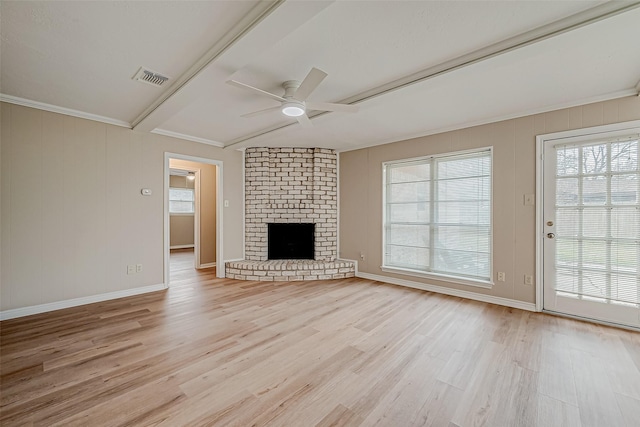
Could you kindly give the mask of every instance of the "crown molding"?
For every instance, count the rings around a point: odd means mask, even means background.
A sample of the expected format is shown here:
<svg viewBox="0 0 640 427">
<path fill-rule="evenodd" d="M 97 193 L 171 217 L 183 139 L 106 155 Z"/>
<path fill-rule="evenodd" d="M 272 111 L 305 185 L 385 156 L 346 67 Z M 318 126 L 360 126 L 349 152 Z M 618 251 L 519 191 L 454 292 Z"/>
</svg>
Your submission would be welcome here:
<svg viewBox="0 0 640 427">
<path fill-rule="evenodd" d="M 31 100 L 4 94 L 0 93 L 0 101 L 8 103 L 56 113 L 80 118 L 100 122 L 130 129 L 132 128 L 131 124 L 127 122 L 107 117 L 84 112 L 67 108 Z"/>
<path fill-rule="evenodd" d="M 217 147 L 224 148 L 224 143 L 204 138 L 197 137 L 185 134 L 170 131 L 156 128 L 156 129 L 152 130 L 151 133 L 179 139 L 211 145 Z"/>
<path fill-rule="evenodd" d="M 446 127 L 433 129 L 426 132 L 404 135 L 399 139 L 396 138 L 373 143 L 363 144 L 336 150 L 339 153 L 374 147 L 391 143 L 405 141 L 428 136 L 494 123 L 556 111 L 576 107 L 582 106 L 598 102 L 603 102 L 635 95 L 638 93 L 635 89 L 625 89 L 627 90 L 618 91 L 607 94 L 587 98 L 583 98 L 579 100 L 550 106 L 527 110 L 520 112 L 498 116 L 480 120 L 462 123 Z"/>
</svg>

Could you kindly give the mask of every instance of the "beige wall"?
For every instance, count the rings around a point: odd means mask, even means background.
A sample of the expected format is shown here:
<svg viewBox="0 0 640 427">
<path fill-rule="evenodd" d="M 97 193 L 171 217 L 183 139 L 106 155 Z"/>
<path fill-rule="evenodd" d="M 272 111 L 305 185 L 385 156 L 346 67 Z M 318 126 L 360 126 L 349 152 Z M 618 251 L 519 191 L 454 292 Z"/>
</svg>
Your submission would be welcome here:
<svg viewBox="0 0 640 427">
<path fill-rule="evenodd" d="M 194 214 L 170 214 L 169 226 L 170 228 L 170 247 L 194 245 Z M 171 175 L 169 178 L 169 186 L 172 188 L 189 188 L 193 189 L 195 185 L 195 180 L 189 180 L 184 176 L 175 176 Z"/>
<path fill-rule="evenodd" d="M 185 214 L 173 215 L 170 215 L 170 247 L 173 248 L 177 246 L 194 246 L 194 214 Z"/>
<path fill-rule="evenodd" d="M 200 243 L 200 265 L 208 264 L 216 262 L 216 194 L 217 185 L 216 180 L 217 168 L 213 165 L 177 159 L 170 159 L 170 166 L 173 168 L 195 171 L 199 171 L 200 175 L 199 207 L 200 213 L 200 235 L 199 239 Z"/>
<path fill-rule="evenodd" d="M 185 176 L 170 175 L 169 179 L 169 183 L 170 187 L 177 188 L 195 188 L 195 180 L 190 180 Z M 170 162 L 170 166 L 172 164 L 171 160 Z"/>
<path fill-rule="evenodd" d="M 621 99 L 598 103 L 510 120 L 348 152 L 340 153 L 340 258 L 359 260 L 359 270 L 368 273 L 426 283 L 533 303 L 535 299 L 535 287 L 524 285 L 524 275 L 535 273 L 535 207 L 523 205 L 523 195 L 535 193 L 535 135 L 640 119 L 640 97 L 628 97 Z M 496 282 L 491 290 L 434 280 L 382 272 L 382 162 L 427 155 L 451 152 L 493 145 L 493 217 L 494 279 L 497 271 L 506 271 L 506 282 Z M 365 260 L 360 260 L 360 253 L 364 254 Z"/>
<path fill-rule="evenodd" d="M 163 220 L 164 152 L 172 152 L 224 161 L 224 197 L 230 201 L 230 208 L 225 208 L 224 227 L 224 254 L 227 259 L 242 259 L 242 154 L 234 150 L 225 150 L 211 146 L 147 133 L 142 133 L 119 127 L 14 105 L 1 103 L 0 171 L 1 203 L 0 208 L 1 258 L 0 309 L 6 310 L 159 284 L 163 283 Z M 126 275 L 126 265 L 143 263 L 142 273 Z M 151 188 L 153 195 L 146 198 L 140 194 L 141 188 Z"/>
</svg>

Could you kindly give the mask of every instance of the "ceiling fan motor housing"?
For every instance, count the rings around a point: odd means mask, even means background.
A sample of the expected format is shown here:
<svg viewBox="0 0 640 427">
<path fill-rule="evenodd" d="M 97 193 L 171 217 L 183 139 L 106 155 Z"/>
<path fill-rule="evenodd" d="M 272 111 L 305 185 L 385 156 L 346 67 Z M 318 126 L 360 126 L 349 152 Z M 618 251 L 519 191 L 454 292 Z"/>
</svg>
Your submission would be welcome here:
<svg viewBox="0 0 640 427">
<path fill-rule="evenodd" d="M 299 81 L 295 80 L 287 80 L 289 81 L 285 81 L 282 85 L 285 90 L 285 95 L 284 93 L 283 97 L 288 99 L 293 98 L 295 93 L 299 87 L 301 83 Z"/>
</svg>

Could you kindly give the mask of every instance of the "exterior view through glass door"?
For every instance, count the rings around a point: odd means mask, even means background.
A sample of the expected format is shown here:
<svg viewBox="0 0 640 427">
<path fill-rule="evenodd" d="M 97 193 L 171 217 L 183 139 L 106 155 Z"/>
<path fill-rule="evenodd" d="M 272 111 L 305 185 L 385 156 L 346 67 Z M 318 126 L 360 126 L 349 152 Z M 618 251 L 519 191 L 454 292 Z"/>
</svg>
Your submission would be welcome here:
<svg viewBox="0 0 640 427">
<path fill-rule="evenodd" d="M 640 328 L 640 200 L 639 129 L 546 140 L 543 144 L 543 206 L 542 210 L 543 252 L 543 308 L 546 310 Z"/>
</svg>

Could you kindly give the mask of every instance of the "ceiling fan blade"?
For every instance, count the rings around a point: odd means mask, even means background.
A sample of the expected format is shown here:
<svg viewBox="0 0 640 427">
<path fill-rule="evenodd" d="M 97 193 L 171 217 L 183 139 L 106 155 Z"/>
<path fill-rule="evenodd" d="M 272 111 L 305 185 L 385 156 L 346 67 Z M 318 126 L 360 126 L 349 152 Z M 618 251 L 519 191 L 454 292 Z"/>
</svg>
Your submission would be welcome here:
<svg viewBox="0 0 640 427">
<path fill-rule="evenodd" d="M 304 101 L 328 75 L 324 72 L 316 68 L 312 68 L 300 85 L 296 91 L 293 97 L 300 101 Z"/>
<path fill-rule="evenodd" d="M 306 102 L 305 104 L 308 109 L 322 111 L 350 112 L 356 112 L 360 109 L 357 105 L 341 104 L 335 103 L 315 102 Z"/>
<path fill-rule="evenodd" d="M 257 94 L 269 97 L 273 99 L 282 102 L 287 100 L 279 96 L 263 90 L 254 87 L 237 81 L 229 80 L 225 82 L 230 85 L 249 90 Z"/>
<path fill-rule="evenodd" d="M 302 114 L 302 115 L 296 117 L 297 120 L 300 125 L 305 128 L 312 128 L 313 126 L 309 118 L 306 114 Z"/>
<path fill-rule="evenodd" d="M 274 111 L 280 110 L 282 106 L 274 106 L 276 107 L 271 107 L 266 109 L 260 110 L 245 114 L 244 114 L 239 117 L 248 118 L 256 116 Z"/>
</svg>

